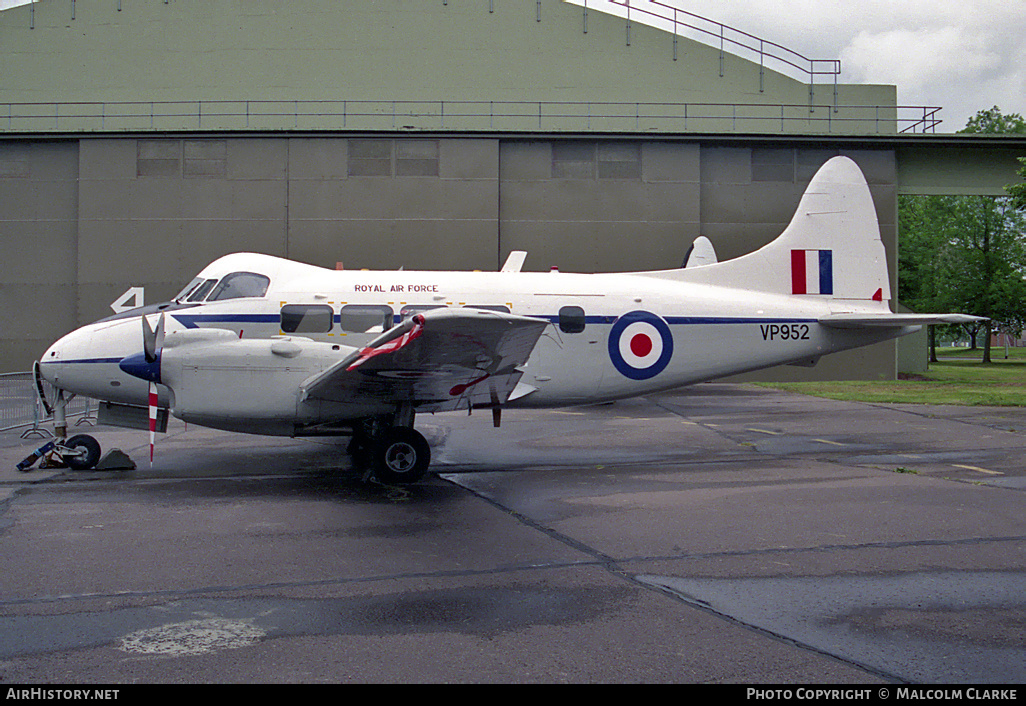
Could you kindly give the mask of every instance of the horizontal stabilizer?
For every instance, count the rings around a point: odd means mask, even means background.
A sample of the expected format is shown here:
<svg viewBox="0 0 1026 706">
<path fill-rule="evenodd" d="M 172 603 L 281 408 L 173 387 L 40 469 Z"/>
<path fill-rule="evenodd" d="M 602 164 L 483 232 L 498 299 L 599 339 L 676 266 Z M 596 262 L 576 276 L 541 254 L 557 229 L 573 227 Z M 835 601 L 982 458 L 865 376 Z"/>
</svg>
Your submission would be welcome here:
<svg viewBox="0 0 1026 706">
<path fill-rule="evenodd" d="M 965 324 L 986 320 L 986 318 L 962 314 L 894 314 L 890 313 L 876 314 L 855 314 L 839 313 L 822 317 L 817 320 L 820 324 L 834 328 L 844 328 L 848 329 L 874 327 L 894 328 L 938 324 Z"/>
</svg>

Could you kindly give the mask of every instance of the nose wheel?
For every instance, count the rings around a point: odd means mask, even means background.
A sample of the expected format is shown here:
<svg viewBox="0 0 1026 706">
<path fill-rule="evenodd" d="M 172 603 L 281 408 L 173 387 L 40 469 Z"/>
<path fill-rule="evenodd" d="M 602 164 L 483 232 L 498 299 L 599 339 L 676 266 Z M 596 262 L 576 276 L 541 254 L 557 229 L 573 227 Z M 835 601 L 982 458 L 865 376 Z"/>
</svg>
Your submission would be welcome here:
<svg viewBox="0 0 1026 706">
<path fill-rule="evenodd" d="M 64 448 L 71 452 L 62 454 L 65 461 L 72 470 L 86 470 L 94 468 L 100 459 L 101 448 L 96 439 L 88 435 L 76 435 L 65 441 Z"/>
<path fill-rule="evenodd" d="M 19 471 L 26 472 L 40 459 L 46 457 L 43 467 L 61 467 L 66 466 L 74 470 L 88 470 L 94 468 L 100 459 L 101 448 L 96 439 L 88 435 L 77 435 L 66 440 L 58 439 L 51 441 L 39 448 L 16 466 Z"/>
</svg>

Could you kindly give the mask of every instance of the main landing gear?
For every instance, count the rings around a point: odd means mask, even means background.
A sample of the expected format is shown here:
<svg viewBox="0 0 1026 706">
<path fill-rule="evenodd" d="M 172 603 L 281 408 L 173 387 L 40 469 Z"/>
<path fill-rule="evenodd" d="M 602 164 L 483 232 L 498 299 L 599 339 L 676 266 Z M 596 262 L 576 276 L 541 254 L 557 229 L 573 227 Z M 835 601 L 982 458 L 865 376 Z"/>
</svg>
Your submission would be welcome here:
<svg viewBox="0 0 1026 706">
<path fill-rule="evenodd" d="M 348 450 L 357 465 L 366 469 L 380 482 L 386 484 L 410 484 L 421 480 L 426 473 L 430 464 L 431 450 L 424 436 L 413 428 L 413 411 L 411 405 L 399 405 L 395 415 L 364 420 L 353 429 L 353 437 Z"/>
</svg>

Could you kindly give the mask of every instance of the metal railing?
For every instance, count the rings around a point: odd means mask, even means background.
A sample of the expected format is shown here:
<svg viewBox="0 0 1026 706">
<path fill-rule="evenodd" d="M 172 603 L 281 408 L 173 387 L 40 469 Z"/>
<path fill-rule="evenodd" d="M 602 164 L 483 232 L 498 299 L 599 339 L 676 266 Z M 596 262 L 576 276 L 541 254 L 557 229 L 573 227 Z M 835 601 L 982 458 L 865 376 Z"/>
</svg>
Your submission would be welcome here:
<svg viewBox="0 0 1026 706">
<path fill-rule="evenodd" d="M 237 130 L 281 131 L 300 130 L 362 130 L 552 132 L 637 132 L 678 133 L 695 132 L 887 134 L 936 131 L 939 107 L 923 106 L 803 104 L 537 101 L 295 100 L 202 100 L 194 101 L 19 103 L 0 103 L 0 132 L 79 132 Z"/>
<path fill-rule="evenodd" d="M 52 420 L 52 416 L 47 415 L 38 398 L 31 372 L 0 374 L 0 432 L 24 428 L 23 438 L 31 435 L 44 436 L 52 436 L 51 432 L 41 427 L 42 424 Z M 68 404 L 66 413 L 69 420 L 78 417 L 76 424 L 90 423 L 95 421 L 94 401 L 88 398 L 76 397 Z M 43 383 L 50 400 L 54 400 L 54 390 L 48 383 Z"/>
<path fill-rule="evenodd" d="M 658 0 L 608 0 L 608 2 L 621 8 L 627 22 L 627 41 L 630 42 L 630 23 L 638 17 L 642 23 L 666 29 L 673 34 L 674 61 L 677 59 L 677 36 L 687 36 L 714 47 L 718 46 L 720 53 L 720 76 L 724 75 L 725 54 L 728 50 L 732 53 L 741 52 L 756 59 L 760 67 L 760 85 L 762 81 L 762 69 L 768 59 L 780 68 L 795 70 L 805 77 L 810 83 L 814 83 L 817 76 L 832 76 L 835 83 L 841 71 L 840 59 L 811 59 L 793 50 L 776 43 Z M 592 9 L 602 10 L 602 4 L 592 3 Z M 572 0 L 586 7 L 588 0 Z"/>
</svg>

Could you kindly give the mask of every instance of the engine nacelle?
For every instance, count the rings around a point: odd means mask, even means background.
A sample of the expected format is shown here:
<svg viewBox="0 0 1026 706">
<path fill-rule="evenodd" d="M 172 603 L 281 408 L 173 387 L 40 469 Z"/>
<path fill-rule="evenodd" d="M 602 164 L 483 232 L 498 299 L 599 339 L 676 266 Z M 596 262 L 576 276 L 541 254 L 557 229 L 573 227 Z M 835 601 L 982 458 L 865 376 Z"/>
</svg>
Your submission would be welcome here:
<svg viewBox="0 0 1026 706">
<path fill-rule="evenodd" d="M 389 408 L 368 410 L 366 405 L 351 406 L 343 402 L 331 403 L 300 401 L 300 390 L 303 382 L 356 350 L 350 346 L 319 342 L 304 337 L 279 336 L 268 339 L 240 339 L 233 332 L 219 329 L 192 329 L 167 335 L 156 361 L 147 364 L 136 356 L 123 361 L 122 369 L 169 388 L 171 412 L 179 419 L 209 427 L 241 432 L 280 435 L 296 435 L 307 424 L 334 417 L 340 421 L 369 413 L 385 413 Z"/>
</svg>

